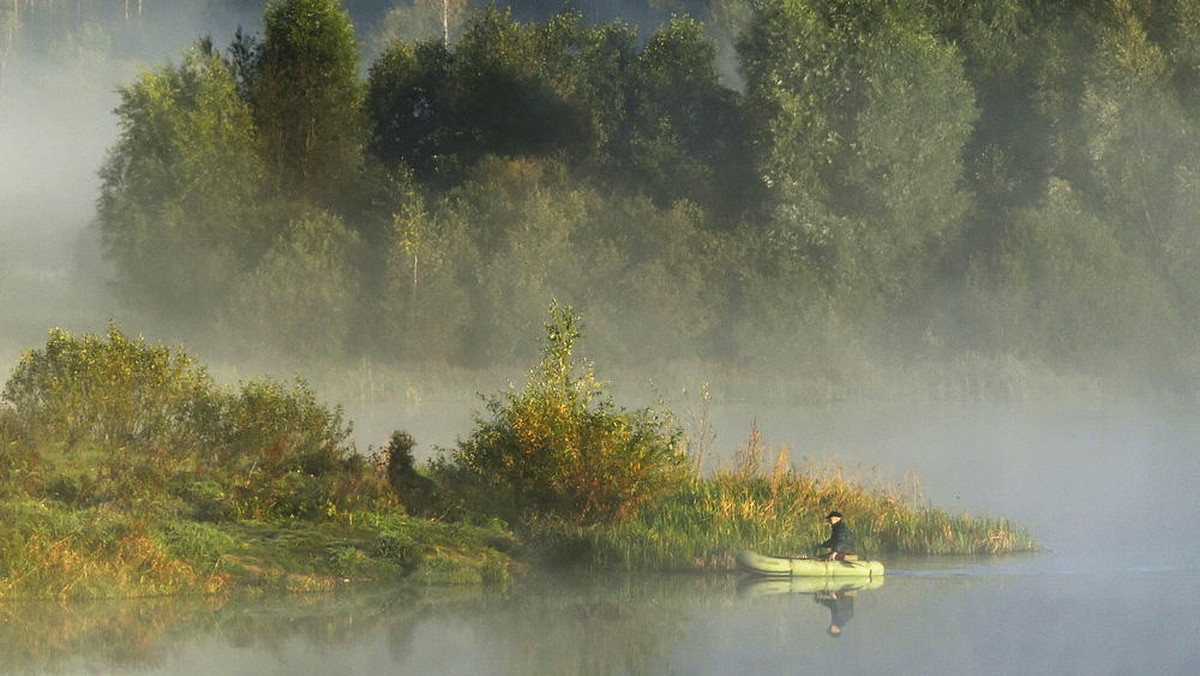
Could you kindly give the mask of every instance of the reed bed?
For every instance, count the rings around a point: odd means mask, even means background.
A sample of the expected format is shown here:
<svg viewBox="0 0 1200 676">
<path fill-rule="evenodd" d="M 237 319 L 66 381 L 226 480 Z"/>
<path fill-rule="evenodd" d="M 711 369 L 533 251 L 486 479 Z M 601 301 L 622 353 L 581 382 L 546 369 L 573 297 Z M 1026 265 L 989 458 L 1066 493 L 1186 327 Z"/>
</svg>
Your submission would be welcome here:
<svg viewBox="0 0 1200 676">
<path fill-rule="evenodd" d="M 685 482 L 673 494 L 635 517 L 610 526 L 588 528 L 559 522 L 537 523 L 536 536 L 548 553 L 602 568 L 673 570 L 725 569 L 733 566 L 735 553 L 746 548 L 770 554 L 800 555 L 817 553 L 816 546 L 829 536 L 823 517 L 834 508 L 845 514 L 858 539 L 860 553 L 870 558 L 891 555 L 992 555 L 1036 550 L 1040 547 L 1031 533 L 1008 519 L 957 514 L 926 503 L 914 476 L 904 483 L 886 485 L 862 473 L 852 473 L 835 465 L 793 464 L 785 447 L 771 454 L 756 430 L 731 467 Z"/>
</svg>

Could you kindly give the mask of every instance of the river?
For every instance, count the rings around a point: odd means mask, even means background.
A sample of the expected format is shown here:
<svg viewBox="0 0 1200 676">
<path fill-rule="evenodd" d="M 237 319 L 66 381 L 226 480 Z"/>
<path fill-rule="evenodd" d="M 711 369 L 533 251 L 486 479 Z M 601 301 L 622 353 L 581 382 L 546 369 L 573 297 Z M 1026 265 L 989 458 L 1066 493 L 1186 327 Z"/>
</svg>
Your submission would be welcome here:
<svg viewBox="0 0 1200 676">
<path fill-rule="evenodd" d="M 591 579 L 530 579 L 507 591 L 435 590 L 418 593 L 378 590 L 210 606 L 196 599 L 28 605 L 0 628 L 6 655 L 2 673 L 271 675 L 324 674 L 712 674 L 874 673 L 879 674 L 1195 674 L 1200 662 L 1200 571 L 1188 566 L 1095 565 L 1096 561 L 1060 561 L 1051 556 L 968 562 L 907 561 L 893 567 L 881 587 L 866 589 L 757 588 L 736 574 L 607 576 Z M 829 627 L 835 617 L 842 629 L 835 637 Z"/>
<path fill-rule="evenodd" d="M 865 406 L 794 410 L 714 408 L 715 449 L 736 447 L 754 417 L 769 443 L 788 445 L 793 458 L 836 459 L 886 481 L 915 470 L 925 498 L 953 509 L 1011 516 L 1032 527 L 1048 548 L 1041 554 L 991 558 L 891 558 L 883 584 L 866 589 L 754 582 L 736 573 L 529 577 L 506 589 L 347 590 L 327 595 L 218 602 L 204 599 L 9 604 L 0 613 L 0 673 L 131 674 L 714 674 L 874 673 L 879 674 L 1200 674 L 1200 515 L 1200 420 L 1189 407 L 1061 404 L 1050 406 Z"/>
</svg>

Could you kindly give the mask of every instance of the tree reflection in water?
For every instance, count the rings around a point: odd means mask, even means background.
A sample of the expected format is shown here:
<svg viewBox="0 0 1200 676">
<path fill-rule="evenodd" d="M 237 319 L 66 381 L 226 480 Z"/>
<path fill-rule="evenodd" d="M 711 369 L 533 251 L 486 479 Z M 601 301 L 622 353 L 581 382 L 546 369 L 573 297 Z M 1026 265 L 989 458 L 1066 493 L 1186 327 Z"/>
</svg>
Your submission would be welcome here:
<svg viewBox="0 0 1200 676">
<path fill-rule="evenodd" d="M 457 649 L 486 655 L 496 673 L 536 673 L 551 665 L 564 666 L 568 673 L 661 673 L 669 668 L 670 648 L 684 633 L 695 604 L 726 604 L 736 598 L 736 578 L 730 575 L 688 575 L 537 576 L 506 588 L 350 589 L 301 596 L 185 597 L 63 603 L 24 601 L 0 601 L 0 673 L 66 673 L 82 668 L 99 673 L 166 670 L 202 650 L 210 654 L 224 648 L 246 650 L 248 655 L 282 655 L 300 644 L 305 651 L 357 653 L 382 650 L 397 666 L 430 647 L 418 645 L 430 633 L 418 631 L 421 626 L 459 626 L 479 644 Z"/>
</svg>

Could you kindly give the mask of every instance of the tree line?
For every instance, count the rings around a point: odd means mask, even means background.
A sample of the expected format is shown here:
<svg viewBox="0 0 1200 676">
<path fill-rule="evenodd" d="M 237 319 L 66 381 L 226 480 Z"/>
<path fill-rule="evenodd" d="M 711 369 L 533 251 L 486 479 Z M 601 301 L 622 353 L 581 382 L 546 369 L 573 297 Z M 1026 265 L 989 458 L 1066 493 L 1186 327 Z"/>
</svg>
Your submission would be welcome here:
<svg viewBox="0 0 1200 676">
<path fill-rule="evenodd" d="M 271 0 L 258 35 L 239 31 L 226 49 L 203 38 L 177 62 L 148 70 L 121 90 L 120 133 L 102 169 L 97 224 L 126 298 L 156 317 L 212 331 L 252 352 L 281 354 L 297 360 L 369 358 L 382 363 L 478 366 L 527 360 L 525 342 L 552 298 L 570 303 L 587 317 L 595 354 L 633 368 L 663 360 L 692 360 L 838 380 L 855 377 L 879 363 L 1021 363 L 1070 374 L 1129 376 L 1177 386 L 1195 376 L 1200 360 L 1192 336 L 1200 313 L 1200 106 L 1200 2 L 991 0 L 966 4 L 941 0 L 767 0 L 711 4 L 708 22 L 677 15 L 644 32 L 626 21 L 588 22 L 577 12 L 524 21 L 493 5 L 465 12 L 453 39 L 395 37 L 368 63 L 347 11 L 337 0 Z M 736 27 L 736 69 L 726 69 L 720 35 Z"/>
</svg>

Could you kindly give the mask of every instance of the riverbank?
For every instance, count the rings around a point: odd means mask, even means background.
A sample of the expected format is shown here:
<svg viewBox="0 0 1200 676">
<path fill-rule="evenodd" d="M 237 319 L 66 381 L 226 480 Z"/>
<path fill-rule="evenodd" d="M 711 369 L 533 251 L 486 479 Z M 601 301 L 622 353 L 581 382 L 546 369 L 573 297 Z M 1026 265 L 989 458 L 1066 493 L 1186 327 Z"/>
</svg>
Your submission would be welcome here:
<svg viewBox="0 0 1200 676">
<path fill-rule="evenodd" d="M 751 445 L 739 452 L 738 463 L 709 477 L 689 479 L 633 517 L 604 524 L 583 525 L 563 519 L 543 518 L 512 526 L 495 519 L 487 524 L 407 515 L 399 504 L 380 501 L 371 509 L 338 509 L 332 501 L 315 513 L 238 518 L 229 515 L 245 509 L 214 506 L 234 499 L 213 489 L 208 495 L 191 495 L 192 505 L 171 507 L 171 490 L 142 495 L 137 503 L 79 501 L 81 477 L 92 471 L 79 463 L 45 458 L 40 479 L 24 478 L 44 491 L 19 490 L 10 473 L 0 505 L 0 598 L 126 598 L 171 595 L 209 595 L 324 592 L 351 585 L 398 583 L 421 587 L 447 585 L 507 585 L 532 569 L 581 568 L 592 570 L 674 571 L 718 571 L 731 569 L 736 551 L 751 547 L 774 552 L 806 552 L 826 536 L 820 516 L 833 505 L 846 512 L 864 550 L 873 556 L 999 554 L 1035 550 L 1040 546 L 1029 532 L 1008 520 L 957 514 L 924 503 L 910 485 L 887 486 L 836 468 L 793 467 L 782 449 L 766 462 L 769 449 Z"/>
<path fill-rule="evenodd" d="M 533 369 L 525 389 L 494 397 L 472 433 L 448 456 L 419 467 L 413 463 L 411 437 L 399 431 L 384 449 L 364 455 L 355 447 L 341 409 L 321 403 L 305 381 L 250 380 L 230 389 L 218 387 L 203 367 L 185 353 L 131 339 L 113 327 L 104 337 L 54 331 L 44 348 L 26 353 L 5 385 L 0 410 L 0 598 L 98 598 L 271 591 L 311 592 L 347 584 L 402 581 L 416 585 L 502 585 L 532 568 L 563 566 L 650 571 L 727 569 L 740 548 L 799 552 L 824 538 L 820 515 L 839 508 L 858 531 L 862 550 L 873 555 L 1001 553 L 1037 549 L 1034 537 L 1006 520 L 955 515 L 931 506 L 910 489 L 863 481 L 837 469 L 798 466 L 753 435 L 731 467 L 700 475 L 700 459 L 668 411 L 619 409 L 586 367 L 571 358 L 578 317 L 554 310 L 542 363 Z"/>
<path fill-rule="evenodd" d="M 312 519 L 241 520 L 213 523 L 167 517 L 152 518 L 112 508 L 74 509 L 55 501 L 12 496 L 0 502 L 0 598 L 126 598 L 171 595 L 326 592 L 349 584 L 400 583 L 418 586 L 508 584 L 534 568 L 578 567 L 592 570 L 681 571 L 730 570 L 736 550 L 753 546 L 778 553 L 807 551 L 823 538 L 817 513 L 835 498 L 852 512 L 863 550 L 881 556 L 901 554 L 997 554 L 1035 550 L 1039 546 L 1028 532 L 1004 519 L 975 518 L 902 501 L 893 493 L 875 492 L 839 479 L 815 480 L 800 474 L 778 481 L 726 474 L 693 484 L 636 518 L 601 527 L 585 527 L 559 520 L 530 523 L 522 536 L 500 524 L 484 527 L 412 517 L 399 511 L 347 513 Z"/>
<path fill-rule="evenodd" d="M 510 554 L 513 536 L 501 530 L 410 518 L 399 512 L 362 512 L 317 519 L 240 520 L 212 523 L 162 516 L 152 518 L 112 508 L 74 509 L 54 501 L 12 497 L 0 502 L 0 550 L 0 599 L 33 598 L 71 599 L 330 591 L 341 586 L 403 581 L 417 586 L 497 584 L 509 580 L 521 567 Z"/>
</svg>

